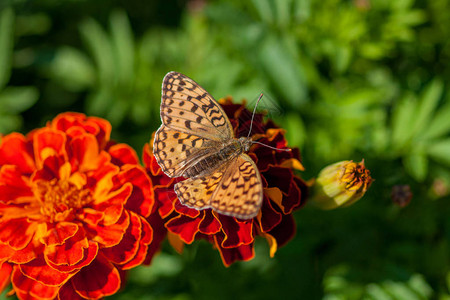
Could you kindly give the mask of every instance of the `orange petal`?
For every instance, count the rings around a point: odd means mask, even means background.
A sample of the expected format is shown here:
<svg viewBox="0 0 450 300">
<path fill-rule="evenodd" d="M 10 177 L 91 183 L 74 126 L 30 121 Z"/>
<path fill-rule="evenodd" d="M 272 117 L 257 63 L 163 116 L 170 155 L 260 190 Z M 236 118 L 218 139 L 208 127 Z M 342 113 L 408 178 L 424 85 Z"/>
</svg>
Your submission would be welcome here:
<svg viewBox="0 0 450 300">
<path fill-rule="evenodd" d="M 86 172 L 92 170 L 98 169 L 99 155 L 100 151 L 98 143 L 94 136 L 89 134 L 84 134 L 73 138 L 70 144 L 71 150 L 72 148 L 74 159 L 75 157 L 78 164 L 78 170 L 81 172 Z"/>
<path fill-rule="evenodd" d="M 51 156 L 58 156 L 62 155 L 66 156 L 65 148 L 66 138 L 65 134 L 61 132 L 52 130 L 48 128 L 43 128 L 36 131 L 34 135 L 33 144 L 34 152 L 36 156 L 36 164 L 39 169 L 43 167 L 43 163 L 45 159 Z"/>
<path fill-rule="evenodd" d="M 106 226 L 100 224 L 96 226 L 86 225 L 85 228 L 87 231 L 89 236 L 92 236 L 92 240 L 99 243 L 104 247 L 109 247 L 117 245 L 122 239 L 129 225 L 130 221 L 128 213 L 124 211 L 121 216 L 117 223 Z"/>
<path fill-rule="evenodd" d="M 33 156 L 33 151 L 31 145 L 27 143 L 26 138 L 22 134 L 16 133 L 12 133 L 3 137 L 0 142 L 0 165 L 4 165 L 9 164 L 17 166 L 21 173 L 27 174 L 31 174 L 35 169 L 35 164 Z"/>
<path fill-rule="evenodd" d="M 169 231 L 167 234 L 167 237 L 170 244 L 175 250 L 177 252 L 180 254 L 184 253 L 183 252 L 184 246 L 185 244 L 180 237 L 180 236 Z"/>
<path fill-rule="evenodd" d="M 15 250 L 19 250 L 25 248 L 29 244 L 33 237 L 35 231 L 37 227 L 37 224 L 28 222 L 24 217 L 20 219 L 14 219 L 3 222 L 0 222 L 0 240 L 1 242 L 10 246 Z"/>
</svg>

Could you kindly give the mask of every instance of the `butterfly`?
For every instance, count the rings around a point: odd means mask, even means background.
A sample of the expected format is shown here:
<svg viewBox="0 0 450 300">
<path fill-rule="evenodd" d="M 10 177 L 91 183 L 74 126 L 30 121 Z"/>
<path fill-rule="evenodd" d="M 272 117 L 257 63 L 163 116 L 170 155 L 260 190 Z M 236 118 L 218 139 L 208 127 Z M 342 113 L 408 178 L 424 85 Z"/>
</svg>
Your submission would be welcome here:
<svg viewBox="0 0 450 300">
<path fill-rule="evenodd" d="M 162 95 L 160 113 L 162 124 L 155 134 L 153 146 L 153 154 L 162 170 L 168 177 L 183 177 L 188 179 L 175 184 L 174 190 L 181 203 L 189 207 L 199 210 L 211 208 L 218 213 L 242 219 L 250 219 L 257 215 L 261 207 L 263 199 L 263 187 L 260 174 L 255 163 L 246 153 L 254 142 L 248 137 L 235 138 L 231 124 L 225 112 L 216 100 L 198 84 L 190 78 L 178 72 L 170 72 L 165 75 L 162 85 Z"/>
</svg>

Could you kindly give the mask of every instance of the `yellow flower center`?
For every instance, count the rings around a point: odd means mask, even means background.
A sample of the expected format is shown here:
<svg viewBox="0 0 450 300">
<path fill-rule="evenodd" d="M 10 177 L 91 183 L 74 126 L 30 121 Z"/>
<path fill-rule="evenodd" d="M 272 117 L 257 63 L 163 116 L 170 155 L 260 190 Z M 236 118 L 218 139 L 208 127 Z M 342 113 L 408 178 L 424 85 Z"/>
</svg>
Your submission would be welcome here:
<svg viewBox="0 0 450 300">
<path fill-rule="evenodd" d="M 365 168 L 364 163 L 357 163 L 351 162 L 346 165 L 344 172 L 341 178 L 341 181 L 346 183 L 345 189 L 353 191 L 363 191 L 365 192 L 370 185 L 372 181 L 369 170 Z"/>
<path fill-rule="evenodd" d="M 40 211 L 42 215 L 47 216 L 50 220 L 50 222 L 55 222 L 73 219 L 75 212 L 87 204 L 92 201 L 90 190 L 86 189 L 80 189 L 74 184 L 66 180 L 61 180 L 53 179 L 49 181 L 40 180 L 36 182 L 35 189 L 36 194 L 41 206 Z"/>
</svg>

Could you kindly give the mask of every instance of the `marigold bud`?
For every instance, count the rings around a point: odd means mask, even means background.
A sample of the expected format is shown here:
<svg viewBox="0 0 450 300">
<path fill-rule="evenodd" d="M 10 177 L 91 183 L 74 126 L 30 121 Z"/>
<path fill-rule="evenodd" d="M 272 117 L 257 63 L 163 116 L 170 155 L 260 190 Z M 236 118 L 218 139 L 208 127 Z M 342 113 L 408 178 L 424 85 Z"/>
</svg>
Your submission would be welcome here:
<svg viewBox="0 0 450 300">
<path fill-rule="evenodd" d="M 363 159 L 359 164 L 352 161 L 341 161 L 328 166 L 321 171 L 318 176 L 314 185 L 314 195 L 312 201 L 319 207 L 323 209 L 332 209 L 351 205 L 362 197 L 370 186 L 373 180 L 368 169 L 365 168 Z"/>
</svg>

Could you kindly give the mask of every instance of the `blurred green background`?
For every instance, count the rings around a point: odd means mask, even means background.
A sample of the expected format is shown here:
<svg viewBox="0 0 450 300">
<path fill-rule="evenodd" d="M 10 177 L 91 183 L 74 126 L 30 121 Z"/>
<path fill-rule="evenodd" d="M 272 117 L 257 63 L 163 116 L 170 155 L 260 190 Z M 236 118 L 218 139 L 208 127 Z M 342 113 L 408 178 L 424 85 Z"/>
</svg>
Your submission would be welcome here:
<svg viewBox="0 0 450 300">
<path fill-rule="evenodd" d="M 300 147 L 306 171 L 300 175 L 305 179 L 313 178 L 325 165 L 344 159 L 364 160 L 376 180 L 364 198 L 351 207 L 323 212 L 309 205 L 294 214 L 298 225 L 296 237 L 270 260 L 265 240 L 258 240 L 255 260 L 223 267 L 219 255 L 209 244 L 197 242 L 179 256 L 166 243 L 151 267 L 139 267 L 130 273 L 126 288 L 111 299 L 324 299 L 329 300 L 340 299 L 450 299 L 450 89 L 450 0 L 251 0 L 180 1 L 96 0 L 0 0 L 0 132 L 4 134 L 14 131 L 29 132 L 64 111 L 77 111 L 106 118 L 113 124 L 113 139 L 132 145 L 140 155 L 143 146 L 160 124 L 159 109 L 162 77 L 169 71 L 179 71 L 196 80 L 217 99 L 230 95 L 237 101 L 253 103 L 262 91 L 265 95 L 260 105 L 287 133 L 289 145 Z M 405 201 L 404 196 L 391 197 L 392 187 L 408 184 L 414 197 L 405 208 L 393 202 L 393 198 Z"/>
</svg>

